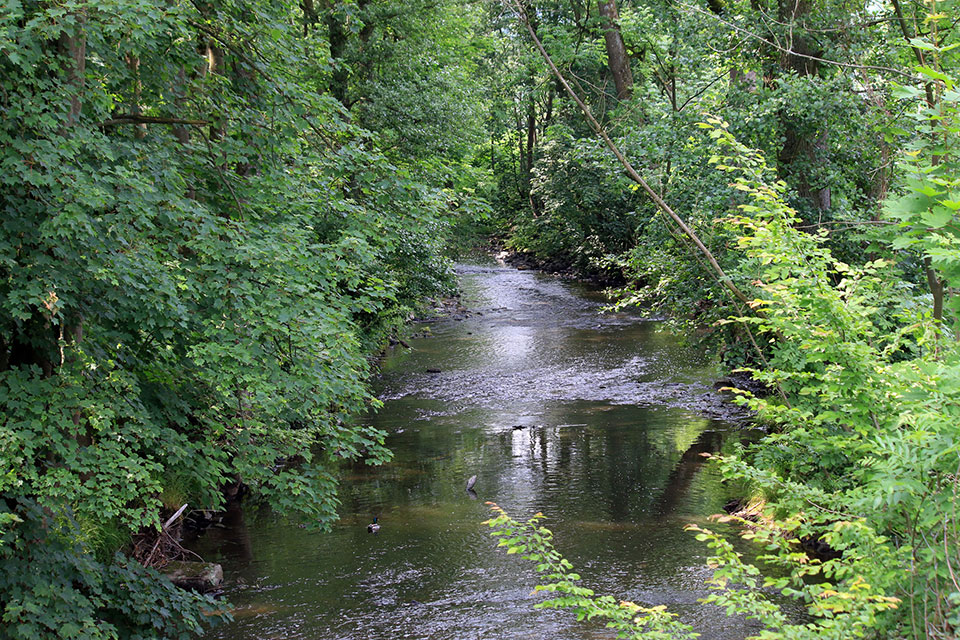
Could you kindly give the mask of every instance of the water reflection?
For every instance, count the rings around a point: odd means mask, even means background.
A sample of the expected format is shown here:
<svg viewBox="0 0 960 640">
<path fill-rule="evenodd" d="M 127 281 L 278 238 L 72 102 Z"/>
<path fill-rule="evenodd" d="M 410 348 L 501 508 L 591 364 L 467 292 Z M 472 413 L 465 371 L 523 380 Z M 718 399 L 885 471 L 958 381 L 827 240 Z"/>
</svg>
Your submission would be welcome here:
<svg viewBox="0 0 960 640">
<path fill-rule="evenodd" d="M 519 518 L 544 511 L 559 547 L 579 569 L 586 586 L 624 598 L 679 608 L 707 638 L 740 638 L 748 632 L 743 622 L 694 604 L 705 595 L 704 547 L 681 529 L 686 522 L 702 522 L 723 505 L 717 477 L 703 469 L 701 454 L 741 435 L 709 386 L 715 374 L 695 349 L 685 348 L 656 324 L 628 314 L 597 315 L 603 300 L 592 292 L 537 274 L 494 267 L 462 268 L 466 304 L 480 313 L 463 322 L 436 322 L 430 338 L 411 341 L 412 350 L 398 349 L 385 360 L 379 385 L 386 406 L 369 421 L 388 432 L 395 459 L 379 469 L 360 465 L 344 470 L 341 485 L 341 521 L 329 535 L 311 534 L 266 512 L 248 512 L 246 520 L 207 534 L 198 546 L 207 559 L 224 562 L 229 599 L 240 607 L 236 621 L 216 634 L 220 638 L 422 638 L 575 639 L 612 637 L 594 623 L 577 624 L 565 613 L 533 611 L 535 578 L 529 564 L 496 551 L 480 522 L 488 516 L 483 500 L 495 501 Z M 367 535 L 366 525 L 375 514 L 382 526 L 378 536 Z M 475 474 L 476 499 L 465 491 L 466 480 Z"/>
</svg>

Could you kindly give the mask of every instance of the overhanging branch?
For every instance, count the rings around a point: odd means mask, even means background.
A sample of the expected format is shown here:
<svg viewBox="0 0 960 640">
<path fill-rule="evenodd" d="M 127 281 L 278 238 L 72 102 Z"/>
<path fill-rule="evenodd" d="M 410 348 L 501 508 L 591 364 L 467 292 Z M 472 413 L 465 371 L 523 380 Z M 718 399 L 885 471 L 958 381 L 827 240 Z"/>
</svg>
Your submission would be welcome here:
<svg viewBox="0 0 960 640">
<path fill-rule="evenodd" d="M 207 126 L 211 122 L 204 120 L 182 119 L 181 118 L 163 117 L 148 116 L 136 114 L 123 114 L 101 122 L 99 126 L 110 126 L 126 124 L 174 124 L 198 126 Z"/>
</svg>

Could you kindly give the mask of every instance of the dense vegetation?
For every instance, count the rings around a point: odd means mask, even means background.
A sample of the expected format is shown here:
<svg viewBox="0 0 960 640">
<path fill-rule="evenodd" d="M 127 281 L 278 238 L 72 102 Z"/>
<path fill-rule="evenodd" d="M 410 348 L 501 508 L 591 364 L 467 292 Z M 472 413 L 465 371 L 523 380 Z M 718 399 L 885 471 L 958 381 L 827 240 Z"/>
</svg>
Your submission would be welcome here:
<svg viewBox="0 0 960 640">
<path fill-rule="evenodd" d="M 173 637 L 199 630 L 211 603 L 176 589 L 116 550 L 150 549 L 162 519 L 186 502 L 197 509 L 222 506 L 222 487 L 241 484 L 280 512 L 298 513 L 312 527 L 325 528 L 335 516 L 337 463 L 346 459 L 384 460 L 383 434 L 359 425 L 352 416 L 377 403 L 366 388 L 370 355 L 406 318 L 416 301 L 450 287 L 449 268 L 440 251 L 453 197 L 444 190 L 480 132 L 468 57 L 460 53 L 462 21 L 450 6 L 411 2 L 292 4 L 269 2 L 68 2 L 11 2 L 0 7 L 0 201 L 3 207 L 0 236 L 0 456 L 0 529 L 1 637 Z M 401 104 L 415 105 L 422 117 L 414 118 Z"/>
<path fill-rule="evenodd" d="M 0 566 L 1 638 L 189 637 L 215 619 L 213 602 L 173 588 L 148 567 L 160 522 L 183 504 L 216 509 L 237 486 L 320 529 L 335 517 L 337 467 L 343 460 L 384 460 L 383 435 L 350 419 L 376 403 L 366 388 L 370 355 L 401 326 L 418 301 L 451 287 L 445 247 L 452 234 L 493 233 L 511 249 L 621 280 L 619 302 L 657 308 L 693 326 L 729 366 L 743 366 L 772 393 L 745 399 L 772 428 L 764 442 L 719 462 L 743 494 L 764 499 L 766 515 L 751 525 L 781 571 L 766 583 L 809 602 L 815 621 L 796 626 L 759 594 L 757 573 L 710 532 L 699 532 L 716 550 L 718 602 L 761 619 L 771 637 L 955 636 L 960 626 L 958 488 L 960 188 L 956 2 L 888 3 L 788 0 L 470 2 L 466 0 L 145 1 L 17 0 L 0 5 L 0 406 Z M 551 557 L 550 575 L 567 589 L 574 581 L 536 523 L 517 524 L 504 514 L 495 518 L 516 550 Z M 686 631 L 654 607 L 636 631 L 616 603 L 571 589 L 562 606 L 598 607 L 644 638 Z M 810 563 L 794 541 L 820 540 L 842 555 Z M 631 181 L 596 130 L 643 176 Z M 595 119 L 585 118 L 565 83 Z"/>
<path fill-rule="evenodd" d="M 715 603 L 762 622 L 768 638 L 955 637 L 960 629 L 960 545 L 956 499 L 960 485 L 958 331 L 958 169 L 957 6 L 954 2 L 901 3 L 712 2 L 702 6 L 669 2 L 621 2 L 619 28 L 632 74 L 629 92 L 617 80 L 618 53 L 609 45 L 610 23 L 576 3 L 538 3 L 524 18 L 559 68 L 553 76 L 532 51 L 526 65 L 542 83 L 525 95 L 535 132 L 524 173 L 500 175 L 498 220 L 509 245 L 541 255 L 564 254 L 580 268 L 617 268 L 627 279 L 621 301 L 663 307 L 679 321 L 699 325 L 729 365 L 740 365 L 770 391 L 762 397 L 741 396 L 770 427 L 770 435 L 754 446 L 718 460 L 736 493 L 753 500 L 744 533 L 766 549 L 763 568 L 745 564 L 728 542 L 704 529 L 696 534 L 713 548 Z M 524 524 L 499 511 L 490 522 L 506 547 L 531 559 L 550 581 L 541 588 L 560 594 L 542 606 L 572 608 L 582 617 L 602 616 L 629 638 L 687 637 L 691 630 L 661 609 L 601 598 L 579 585 L 536 517 Z M 566 80 L 586 103 L 612 146 L 618 147 L 667 203 L 646 196 L 640 180 L 633 184 L 600 142 L 556 86 Z M 796 622 L 762 593 L 774 589 L 806 603 L 812 618 Z M 811 547 L 827 555 L 808 558 Z"/>
</svg>

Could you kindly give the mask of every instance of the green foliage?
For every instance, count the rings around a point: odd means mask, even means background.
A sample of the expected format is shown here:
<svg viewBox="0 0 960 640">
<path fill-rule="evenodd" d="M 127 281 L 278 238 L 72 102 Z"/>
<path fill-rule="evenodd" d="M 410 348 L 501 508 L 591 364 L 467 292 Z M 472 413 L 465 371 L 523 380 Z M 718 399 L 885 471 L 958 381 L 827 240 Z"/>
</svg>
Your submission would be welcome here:
<svg viewBox="0 0 960 640">
<path fill-rule="evenodd" d="M 748 329 L 764 366 L 747 370 L 778 393 L 762 398 L 743 393 L 741 400 L 775 428 L 765 439 L 738 454 L 718 458 L 726 479 L 768 497 L 767 509 L 758 522 L 726 517 L 746 529 L 743 537 L 762 545 L 764 569 L 744 562 L 730 542 L 706 529 L 691 527 L 712 549 L 713 586 L 718 591 L 705 601 L 722 606 L 732 615 L 746 615 L 765 625 L 758 638 L 949 637 L 955 632 L 960 589 L 954 576 L 960 563 L 956 501 L 960 463 L 960 353 L 957 341 L 898 284 L 905 280 L 895 260 L 878 257 L 854 267 L 835 258 L 823 233 L 811 234 L 798 228 L 799 214 L 786 201 L 787 184 L 774 178 L 761 154 L 739 143 L 722 120 L 711 119 L 701 125 L 720 149 L 710 161 L 731 178 L 738 211 L 723 221 L 736 238 L 734 277 L 752 292 L 752 314 L 731 317 L 727 322 Z M 520 525 L 498 510 L 493 526 L 503 528 L 508 551 L 559 562 L 550 552 L 549 539 L 534 520 Z M 572 577 L 556 569 L 547 588 L 566 594 L 557 605 L 592 612 L 594 594 L 577 590 Z M 811 619 L 798 622 L 766 595 L 771 589 L 804 603 Z M 948 165 L 937 167 L 937 181 L 953 180 Z M 807 554 L 811 545 L 828 553 L 822 560 Z M 613 600 L 597 607 L 610 617 Z"/>
<path fill-rule="evenodd" d="M 960 619 L 957 494 L 960 465 L 958 308 L 960 184 L 956 1 L 911 6 L 829 2 L 779 5 L 776 20 L 761 3 L 708 3 L 714 14 L 696 6 L 622 1 L 620 27 L 633 60 L 634 98 L 617 102 L 610 93 L 599 24 L 572 8 L 548 1 L 534 3 L 538 34 L 615 141 L 708 245 L 725 272 L 751 300 L 743 307 L 726 297 L 679 233 L 633 195 L 565 99 L 542 80 L 538 89 L 554 99 L 545 102 L 531 89 L 511 95 L 513 110 L 502 110 L 513 131 L 495 131 L 490 157 L 500 163 L 499 219 L 510 243 L 543 254 L 581 252 L 622 270 L 628 281 L 619 303 L 652 305 L 711 327 L 703 331 L 721 344 L 721 355 L 769 387 L 771 396 L 741 398 L 771 430 L 762 441 L 720 462 L 728 480 L 769 500 L 759 523 L 740 523 L 767 551 L 762 559 L 778 576 L 763 578 L 760 568 L 744 563 L 727 541 L 704 529 L 697 532 L 713 549 L 716 593 L 710 601 L 763 622 L 763 638 L 956 637 Z M 508 547 L 518 553 L 541 549 L 535 520 L 523 525 L 495 517 L 508 531 Z M 773 588 L 806 604 L 812 620 L 797 622 L 763 594 Z M 518 52 L 530 88 L 546 72 Z M 692 134 L 701 112 L 719 114 L 701 125 L 719 151 Z M 587 608 L 594 594 L 571 592 L 562 605 Z M 828 551 L 827 559 L 813 560 L 803 549 L 812 545 Z M 537 128 L 533 149 L 527 143 L 531 112 Z"/>
<path fill-rule="evenodd" d="M 678 621 L 676 615 L 666 611 L 664 606 L 644 607 L 631 602 L 617 601 L 611 596 L 597 596 L 593 590 L 577 585 L 581 577 L 573 571 L 573 566 L 552 545 L 553 533 L 539 524 L 544 514 L 537 514 L 525 522 L 516 521 L 495 504 L 489 503 L 494 516 L 484 523 L 492 529 L 490 535 L 499 539 L 497 546 L 507 548 L 507 554 L 517 554 L 535 564 L 536 571 L 550 582 L 535 587 L 536 592 L 546 592 L 557 595 L 536 605 L 536 608 L 570 609 L 579 620 L 606 619 L 605 626 L 616 631 L 618 638 L 632 638 L 638 640 L 660 640 L 699 637 L 689 626 Z"/>
<path fill-rule="evenodd" d="M 942 67 L 940 57 L 957 45 L 942 47 L 924 40 L 915 40 L 915 45 L 931 52 L 933 68 L 919 65 L 916 69 L 926 81 L 928 93 L 911 87 L 897 87 L 897 93 L 906 99 L 920 102 L 921 106 L 914 114 L 916 136 L 907 146 L 901 166 L 903 174 L 900 178 L 900 193 L 885 203 L 884 212 L 887 219 L 897 222 L 899 234 L 890 241 L 894 249 L 907 250 L 918 255 L 928 270 L 928 278 L 935 274 L 946 286 L 955 288 L 960 280 L 960 229 L 958 225 L 960 205 L 960 152 L 955 139 L 960 129 L 960 97 L 954 73 Z M 953 312 L 946 317 L 952 329 L 957 330 L 956 318 L 960 312 L 960 303 L 955 296 L 947 295 L 945 305 Z"/>
<path fill-rule="evenodd" d="M 706 561 L 714 573 L 708 584 L 715 592 L 702 602 L 722 607 L 729 616 L 744 616 L 762 623 L 764 630 L 752 637 L 771 640 L 862 637 L 882 626 L 884 614 L 897 608 L 899 600 L 882 592 L 898 578 L 896 570 L 907 554 L 890 546 L 888 540 L 878 535 L 861 520 L 833 522 L 821 540 L 845 555 L 825 561 L 809 558 L 799 544 L 799 536 L 810 534 L 808 524 L 799 519 L 773 523 L 755 523 L 727 516 L 722 521 L 736 521 L 747 530 L 741 535 L 766 549 L 758 559 L 766 568 L 777 567 L 779 578 L 763 577 L 758 566 L 746 563 L 727 538 L 694 524 L 687 527 L 714 552 Z M 541 513 L 524 522 L 516 521 L 496 505 L 490 505 L 495 515 L 485 523 L 494 530 L 489 534 L 499 539 L 497 545 L 535 564 L 536 571 L 551 581 L 534 589 L 560 595 L 535 605 L 539 608 L 568 609 L 575 613 L 578 620 L 606 619 L 606 627 L 617 631 L 617 637 L 644 640 L 695 638 L 700 636 L 663 606 L 644 607 L 631 602 L 619 602 L 610 596 L 597 596 L 592 590 L 578 585 L 580 577 L 552 545 L 553 534 L 539 523 L 544 517 Z M 805 604 L 812 621 L 797 623 L 784 611 L 782 602 L 769 598 L 772 591 Z M 871 585 L 866 579 L 879 581 Z"/>
<path fill-rule="evenodd" d="M 54 515 L 27 500 L 18 504 L 14 511 L 21 522 L 4 534 L 0 555 L 0 590 L 5 596 L 0 614 L 0 639 L 27 640 L 55 637 L 60 638 L 108 639 L 195 638 L 213 622 L 228 618 L 212 598 L 179 589 L 156 572 L 120 555 L 109 561 L 101 562 L 84 553 L 73 539 L 77 532 L 76 525 L 68 514 Z"/>
<path fill-rule="evenodd" d="M 741 231 L 742 265 L 757 285 L 756 316 L 737 318 L 769 339 L 769 356 L 763 369 L 752 369 L 754 378 L 779 387 L 784 395 L 758 399 L 745 395 L 744 401 L 779 428 L 742 457 L 724 460 L 727 477 L 750 481 L 773 498 L 771 507 L 787 518 L 775 526 L 806 538 L 822 538 L 843 556 L 824 565 L 827 576 L 838 586 L 848 579 L 847 601 L 869 596 L 847 626 L 831 632 L 838 638 L 876 628 L 919 637 L 933 629 L 945 634 L 952 628 L 953 568 L 958 563 L 955 500 L 960 436 L 955 418 L 958 396 L 957 342 L 939 332 L 937 322 L 903 299 L 893 261 L 875 260 L 855 268 L 836 260 L 820 238 L 795 229 L 796 213 L 783 201 L 783 184 L 769 184 L 761 157 L 739 145 L 721 122 L 704 124 L 725 150 L 715 161 L 721 169 L 735 174 L 735 186 L 749 198 L 728 221 Z M 903 599 L 904 607 L 887 612 L 880 597 Z M 777 551 L 780 559 L 788 559 L 789 548 Z M 850 580 L 860 580 L 872 588 L 856 587 Z"/>
<path fill-rule="evenodd" d="M 162 511 L 187 503 L 204 509 L 222 506 L 221 486 L 239 481 L 278 511 L 297 515 L 319 530 L 336 518 L 338 469 L 344 460 L 386 461 L 385 434 L 352 419 L 377 404 L 367 388 L 371 354 L 399 327 L 420 299 L 450 290 L 450 263 L 442 256 L 457 185 L 443 189 L 476 132 L 473 103 L 439 121 L 451 95 L 472 96 L 467 73 L 412 60 L 411 51 L 429 42 L 439 61 L 450 62 L 459 55 L 458 38 L 469 32 L 469 15 L 445 26 L 454 6 L 322 2 L 324 14 L 306 15 L 307 6 L 255 1 L 151 4 L 132 0 L 94 3 L 72 0 L 54 5 L 15 2 L 0 8 L 0 203 L 0 499 L 9 509 L 0 515 L 6 581 L 0 587 L 15 637 L 78 635 L 109 610 L 109 626 L 85 637 L 141 637 L 151 625 L 170 638 L 201 630 L 205 602 L 185 596 L 129 560 L 105 561 L 137 533 L 158 529 Z M 77 607 L 50 601 L 52 628 L 38 617 L 44 606 L 26 597 L 59 574 L 77 583 Z M 32 524 L 24 524 L 20 503 L 77 521 L 27 547 Z M 436 126 L 421 130 L 379 111 L 401 94 L 426 98 L 423 116 Z M 363 65 L 380 55 L 394 84 L 383 83 Z M 401 45 L 393 28 L 417 35 Z M 356 65 L 342 87 L 344 65 Z M 367 101 L 346 106 L 340 97 Z M 450 134 L 454 118 L 462 135 Z"/>
<path fill-rule="evenodd" d="M 777 578 L 763 577 L 757 566 L 744 563 L 729 541 L 709 530 L 691 525 L 687 529 L 697 532 L 697 539 L 706 542 L 714 554 L 706 562 L 715 571 L 709 585 L 716 591 L 703 601 L 725 608 L 727 615 L 743 615 L 764 625 L 764 630 L 752 637 L 767 640 L 831 638 L 841 640 L 875 633 L 882 626 L 883 614 L 897 608 L 899 599 L 882 594 L 891 576 L 879 587 L 866 581 L 864 575 L 874 577 L 878 568 L 897 559 L 886 541 L 861 522 L 835 522 L 821 540 L 843 554 L 843 558 L 824 561 L 809 558 L 800 547 L 798 533 L 800 521 L 780 522 L 773 526 L 740 521 L 751 530 L 742 536 L 761 545 L 767 551 L 757 560 L 780 568 L 786 575 Z M 780 606 L 764 595 L 764 590 L 776 590 L 784 595 L 804 602 L 813 622 L 793 623 Z"/>
<path fill-rule="evenodd" d="M 834 522 L 821 539 L 844 554 L 843 558 L 822 561 L 809 558 L 801 548 L 799 537 L 810 533 L 801 520 L 757 524 L 726 516 L 723 521 L 737 521 L 747 529 L 742 537 L 763 546 L 766 552 L 757 559 L 768 567 L 778 567 L 780 578 L 762 577 L 759 567 L 744 562 L 741 555 L 725 537 L 692 524 L 686 528 L 709 546 L 713 554 L 706 562 L 714 571 L 709 583 L 714 592 L 703 602 L 723 607 L 729 616 L 744 616 L 762 623 L 764 630 L 750 638 L 794 640 L 822 638 L 844 639 L 863 636 L 879 627 L 883 614 L 896 608 L 900 600 L 883 594 L 883 589 L 896 579 L 890 563 L 902 560 L 903 553 L 891 549 L 887 542 L 862 522 Z M 496 505 L 490 505 L 495 515 L 485 523 L 494 530 L 489 534 L 499 539 L 498 545 L 534 563 L 536 571 L 551 581 L 534 589 L 560 595 L 540 603 L 535 607 L 567 609 L 575 613 L 578 620 L 606 619 L 605 627 L 617 630 L 617 637 L 647 640 L 694 638 L 700 636 L 663 606 L 644 607 L 630 602 L 617 602 L 612 596 L 598 596 L 590 589 L 579 586 L 580 576 L 552 545 L 552 533 L 540 525 L 541 513 L 524 522 L 516 521 Z M 772 591 L 805 603 L 812 621 L 795 624 L 783 609 L 782 603 L 769 598 Z M 865 578 L 881 581 L 881 587 L 867 582 Z"/>
<path fill-rule="evenodd" d="M 730 237 L 713 223 L 729 205 L 731 195 L 721 176 L 710 170 L 695 125 L 705 111 L 727 120 L 736 136 L 776 160 L 778 174 L 789 186 L 786 197 L 804 226 L 845 229 L 870 216 L 885 187 L 890 146 L 883 139 L 885 78 L 862 77 L 856 65 L 898 65 L 884 27 L 873 28 L 878 9 L 865 3 L 824 2 L 793 7 L 794 16 L 772 20 L 757 3 L 726 2 L 721 16 L 697 7 L 656 0 L 619 2 L 619 26 L 631 63 L 634 85 L 630 101 L 615 98 L 604 41 L 605 30 L 593 4 L 541 0 L 526 3 L 540 38 L 567 79 L 639 171 L 708 243 L 725 269 L 737 261 L 725 253 Z M 622 272 L 629 282 L 622 299 L 670 311 L 675 317 L 705 326 L 734 312 L 724 301 L 721 287 L 703 275 L 691 249 L 639 194 L 632 193 L 616 160 L 605 150 L 537 54 L 502 22 L 518 18 L 501 11 L 490 25 L 502 35 L 501 63 L 488 71 L 495 97 L 487 124 L 490 137 L 489 167 L 495 181 L 486 185 L 501 235 L 509 246 L 547 258 L 562 256 L 582 269 L 601 264 Z M 848 234 L 828 234 L 826 243 L 844 262 L 857 263 L 863 251 L 862 240 Z M 704 334 L 734 362 L 746 361 L 741 337 L 720 329 Z M 774 46 L 793 42 L 801 55 L 789 56 Z M 813 62 L 815 57 L 839 61 L 838 66 Z"/>
</svg>

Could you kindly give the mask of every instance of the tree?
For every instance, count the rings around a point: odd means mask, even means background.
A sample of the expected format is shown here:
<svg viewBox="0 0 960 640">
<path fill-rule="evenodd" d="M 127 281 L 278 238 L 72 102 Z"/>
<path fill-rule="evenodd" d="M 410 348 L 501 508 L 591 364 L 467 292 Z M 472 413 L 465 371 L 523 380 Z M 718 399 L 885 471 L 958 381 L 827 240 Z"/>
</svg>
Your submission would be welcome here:
<svg viewBox="0 0 960 640">
<path fill-rule="evenodd" d="M 344 460 L 384 461 L 383 434 L 352 419 L 377 404 L 367 388 L 371 353 L 401 325 L 419 299 L 449 289 L 451 272 L 442 252 L 451 193 L 438 188 L 447 175 L 423 155 L 389 153 L 393 136 L 356 125 L 339 98 L 362 95 L 363 87 L 343 83 L 367 72 L 349 67 L 349 40 L 333 62 L 327 33 L 313 28 L 321 17 L 307 1 L 300 9 L 271 2 L 103 3 L 72 0 L 57 5 L 15 4 L 0 12 L 0 165 L 0 200 L 5 208 L 0 230 L 0 538 L 3 638 L 76 633 L 96 626 L 98 637 L 127 636 L 155 627 L 174 635 L 198 632 L 210 602 L 178 591 L 134 561 L 155 562 L 156 557 L 114 557 L 114 551 L 135 552 L 131 540 L 155 537 L 162 517 L 186 503 L 201 509 L 222 506 L 224 486 L 242 484 L 257 498 L 322 530 L 336 518 L 337 471 Z M 45 602 L 35 587 L 68 578 L 73 588 Z M 423 33 L 443 33 L 440 16 L 422 11 L 415 18 Z M 30 613 L 49 604 L 60 613 L 47 621 Z"/>
<path fill-rule="evenodd" d="M 631 97 L 633 89 L 633 77 L 630 65 L 630 58 L 627 52 L 618 22 L 619 16 L 616 0 L 598 0 L 598 8 L 602 21 L 609 70 L 614 80 L 618 99 L 627 100 Z"/>
</svg>

